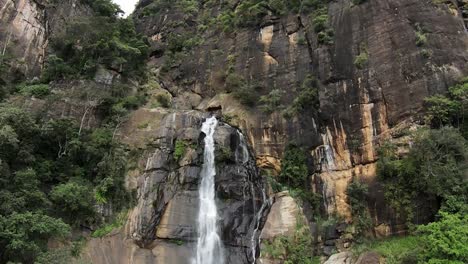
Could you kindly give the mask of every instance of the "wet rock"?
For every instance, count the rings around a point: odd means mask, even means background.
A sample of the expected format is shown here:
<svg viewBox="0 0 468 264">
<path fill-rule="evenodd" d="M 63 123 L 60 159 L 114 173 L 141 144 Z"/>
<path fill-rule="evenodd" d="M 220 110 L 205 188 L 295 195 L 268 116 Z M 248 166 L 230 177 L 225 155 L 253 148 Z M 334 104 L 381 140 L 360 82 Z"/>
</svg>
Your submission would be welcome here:
<svg viewBox="0 0 468 264">
<path fill-rule="evenodd" d="M 330 256 L 336 252 L 336 247 L 334 246 L 324 246 L 323 249 L 323 254 L 326 256 Z"/>
</svg>

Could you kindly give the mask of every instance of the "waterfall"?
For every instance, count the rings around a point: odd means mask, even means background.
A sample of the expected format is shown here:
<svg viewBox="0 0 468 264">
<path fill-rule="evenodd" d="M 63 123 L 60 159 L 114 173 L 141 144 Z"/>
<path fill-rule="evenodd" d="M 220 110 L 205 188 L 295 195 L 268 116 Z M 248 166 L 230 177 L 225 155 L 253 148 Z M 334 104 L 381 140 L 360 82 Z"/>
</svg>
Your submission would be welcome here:
<svg viewBox="0 0 468 264">
<path fill-rule="evenodd" d="M 243 134 L 238 130 L 237 131 L 239 138 L 239 145 L 241 152 L 239 153 L 240 152 L 236 150 L 235 154 L 236 162 L 242 162 L 242 164 L 246 164 L 248 162 L 249 158 L 249 154 L 246 142 Z M 240 155 L 241 157 L 241 158 L 239 157 Z"/>
<path fill-rule="evenodd" d="M 257 238 L 257 235 L 259 231 L 260 225 L 264 210 L 270 205 L 270 199 L 267 199 L 264 186 L 262 186 L 262 205 L 259 211 L 257 212 L 255 220 L 255 226 L 251 239 L 252 259 L 253 259 L 252 264 L 256 264 L 256 249 L 257 247 L 260 243 L 260 236 L 259 234 Z"/>
<path fill-rule="evenodd" d="M 224 264 L 224 258 L 222 242 L 218 234 L 217 221 L 218 215 L 215 200 L 215 177 L 216 173 L 215 166 L 215 154 L 214 133 L 218 122 L 215 116 L 206 120 L 202 126 L 202 131 L 206 136 L 204 140 L 205 145 L 204 152 L 204 161 L 201 173 L 201 181 L 199 189 L 199 202 L 198 227 L 198 234 L 196 258 L 195 264 Z"/>
<path fill-rule="evenodd" d="M 253 201 L 253 205 L 255 213 L 254 223 L 254 228 L 251 239 L 250 244 L 251 244 L 252 258 L 253 259 L 252 264 L 256 264 L 256 256 L 257 250 L 256 252 L 257 247 L 260 243 L 260 238 L 259 231 L 262 218 L 264 211 L 270 204 L 270 199 L 267 198 L 264 185 L 262 183 L 262 204 L 258 212 L 256 209 L 256 204 L 254 199 Z M 235 154 L 236 158 L 236 162 L 240 162 L 246 165 L 250 158 L 248 149 L 246 141 L 244 136 L 239 130 L 237 131 L 239 138 L 239 145 L 237 150 Z M 255 187 L 252 181 L 250 186 L 251 192 L 253 199 L 255 196 Z"/>
</svg>

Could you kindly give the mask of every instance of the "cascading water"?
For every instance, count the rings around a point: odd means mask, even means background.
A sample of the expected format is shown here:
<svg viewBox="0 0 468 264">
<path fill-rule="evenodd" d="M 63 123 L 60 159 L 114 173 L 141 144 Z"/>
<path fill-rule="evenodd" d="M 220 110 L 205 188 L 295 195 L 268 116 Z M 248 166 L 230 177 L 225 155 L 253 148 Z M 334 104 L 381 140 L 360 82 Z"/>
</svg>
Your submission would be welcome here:
<svg viewBox="0 0 468 264">
<path fill-rule="evenodd" d="M 252 264 L 256 264 L 256 256 L 257 250 L 256 252 L 257 247 L 260 243 L 260 239 L 259 232 L 261 222 L 264 211 L 270 204 L 270 199 L 267 198 L 264 185 L 261 189 L 262 193 L 262 204 L 259 210 L 257 210 L 255 200 L 253 200 L 253 205 L 255 213 L 254 223 L 254 229 L 252 235 L 251 240 Z M 244 135 L 239 131 L 237 131 L 239 138 L 239 146 L 240 150 L 236 151 L 236 161 L 246 165 L 249 160 L 249 153 L 246 141 Z M 255 197 L 255 188 L 253 182 L 251 182 L 251 187 L 250 185 L 252 197 Z"/>
<path fill-rule="evenodd" d="M 252 264 L 256 264 L 256 249 L 257 247 L 260 243 L 260 235 L 258 235 L 259 230 L 262 217 L 265 209 L 270 205 L 271 201 L 266 195 L 264 186 L 263 188 L 262 186 L 262 205 L 259 211 L 257 212 L 255 220 L 255 226 L 251 239 L 252 259 L 253 259 Z"/>
<path fill-rule="evenodd" d="M 214 133 L 218 123 L 216 117 L 210 117 L 202 124 L 202 131 L 206 136 L 204 140 L 205 145 L 204 152 L 204 161 L 201 173 L 201 181 L 199 191 L 199 200 L 198 229 L 198 233 L 197 248 L 195 264 L 223 264 L 224 260 L 223 247 L 222 242 L 218 234 L 217 222 L 218 214 L 215 199 L 215 177 L 216 173 L 215 166 L 215 154 Z"/>
</svg>

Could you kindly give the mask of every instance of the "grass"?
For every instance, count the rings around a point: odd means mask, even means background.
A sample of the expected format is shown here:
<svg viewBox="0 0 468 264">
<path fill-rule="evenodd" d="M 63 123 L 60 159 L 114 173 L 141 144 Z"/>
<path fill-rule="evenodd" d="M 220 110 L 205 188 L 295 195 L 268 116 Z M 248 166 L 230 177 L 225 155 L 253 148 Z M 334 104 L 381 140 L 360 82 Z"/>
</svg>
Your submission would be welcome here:
<svg viewBox="0 0 468 264">
<path fill-rule="evenodd" d="M 125 224 L 127 217 L 127 211 L 121 211 L 115 218 L 112 222 L 105 225 L 94 231 L 91 236 L 94 238 L 98 238 L 103 237 L 107 235 L 113 231 L 113 230 L 121 227 Z"/>
<path fill-rule="evenodd" d="M 407 236 L 405 237 L 397 237 L 389 238 L 381 240 L 370 240 L 363 243 L 355 245 L 352 250 L 354 256 L 357 257 L 365 252 L 372 251 L 376 252 L 385 257 L 385 264 L 395 264 L 400 263 L 409 256 L 416 252 L 420 250 L 421 238 L 417 236 Z"/>
</svg>

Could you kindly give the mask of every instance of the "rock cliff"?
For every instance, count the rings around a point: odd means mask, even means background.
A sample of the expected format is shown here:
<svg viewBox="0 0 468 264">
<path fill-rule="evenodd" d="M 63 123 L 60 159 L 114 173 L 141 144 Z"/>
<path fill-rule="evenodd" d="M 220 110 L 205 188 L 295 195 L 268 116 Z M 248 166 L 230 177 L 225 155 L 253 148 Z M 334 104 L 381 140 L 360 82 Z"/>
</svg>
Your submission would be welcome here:
<svg viewBox="0 0 468 264">
<path fill-rule="evenodd" d="M 163 1 L 140 0 L 133 17 L 138 31 L 147 36 L 151 45 L 151 53 L 148 64 L 151 77 L 157 80 L 148 103 L 132 113 L 116 132 L 116 136 L 138 153 L 138 167 L 129 173 L 126 183 L 128 189 L 136 192 L 136 203 L 124 228 L 106 237 L 91 239 L 84 251 L 85 258 L 94 263 L 191 263 L 196 239 L 197 195 L 203 151 L 201 123 L 212 112 L 222 121 L 215 134 L 217 153 L 216 192 L 221 216 L 220 227 L 228 263 L 250 263 L 259 256 L 259 239 L 266 241 L 291 233 L 297 220 L 307 216 L 311 234 L 315 236 L 312 216 L 285 193 L 274 194 L 259 171 L 269 171 L 273 176 L 279 174 L 284 151 L 290 142 L 306 148 L 310 175 L 307 188 L 321 194 L 323 201 L 320 209 L 326 215 L 337 215 L 350 222 L 352 218 L 346 190 L 352 179 L 364 180 L 370 187 L 368 206 L 373 219 L 374 235 L 385 236 L 399 232 L 401 222 L 385 204 L 381 188 L 376 178 L 377 147 L 384 139 L 403 140 L 400 132 L 418 125 L 425 97 L 445 91 L 460 78 L 468 74 L 467 1 L 397 0 L 374 0 L 356 4 L 349 0 L 332 0 L 325 6 L 329 41 L 323 41 L 323 32 L 316 29 L 313 15 L 290 12 L 281 13 L 267 12 L 254 23 L 231 30 L 209 22 L 213 18 L 236 11 L 242 1 L 199 1 L 193 10 L 176 3 L 163 6 Z M 47 52 L 49 38 L 67 18 L 90 12 L 88 8 L 73 0 L 65 1 L 53 5 L 46 1 L 20 0 L 0 0 L 0 52 L 8 52 L 20 58 L 14 66 L 16 73 L 32 78 L 40 73 Z M 317 105 L 309 101 L 300 112 L 286 113 L 302 94 L 302 85 L 313 79 L 317 90 Z M 88 111 L 68 102 L 58 103 L 62 116 L 82 117 Z M 253 103 L 244 104 L 235 91 L 247 86 L 255 92 Z M 154 97 L 162 93 L 169 96 L 172 108 L 166 109 L 150 104 Z M 263 109 L 262 97 L 272 97 L 274 92 L 280 95 L 275 107 L 268 112 Z M 31 109 L 51 108 L 41 102 L 28 102 L 22 104 Z M 99 122 L 99 116 L 90 113 L 86 120 L 88 127 Z M 349 263 L 349 255 L 343 254 L 343 263 Z M 277 263 L 265 257 L 262 263 Z M 56 111 L 49 111 L 47 115 L 54 116 Z"/>
<path fill-rule="evenodd" d="M 282 15 L 266 14 L 256 25 L 238 28 L 235 32 L 202 27 L 206 16 L 216 17 L 226 10 L 236 10 L 240 1 L 212 1 L 199 6 L 198 12 L 187 14 L 177 5 L 160 8 L 152 14 L 148 12 L 156 4 L 149 1 L 141 1 L 134 15 L 139 30 L 151 38 L 152 54 L 149 65 L 161 76 L 161 85 L 173 95 L 176 108 L 205 110 L 220 109 L 224 115 L 232 117 L 230 121 L 243 130 L 256 154 L 258 167 L 279 171 L 282 154 L 288 142 L 295 142 L 307 147 L 314 173 L 311 183 L 323 194 L 325 211 L 329 214 L 338 214 L 349 219 L 350 213 L 345 192 L 348 184 L 353 178 L 363 179 L 371 185 L 372 198 L 368 203 L 377 225 L 391 220 L 393 214 L 384 205 L 375 177 L 377 156 L 376 149 L 382 139 L 398 137 L 398 132 L 419 120 L 424 98 L 433 94 L 443 92 L 458 79 L 467 74 L 468 46 L 466 26 L 463 20 L 464 5 L 459 2 L 437 3 L 433 1 L 405 0 L 388 1 L 384 0 L 368 1 L 357 5 L 348 0 L 330 1 L 327 8 L 329 25 L 334 32 L 333 43 L 321 43 L 320 36 L 315 30 L 310 16 L 287 13 Z M 280 110 L 265 114 L 258 105 L 252 107 L 241 104 L 233 97 L 228 72 L 233 72 L 256 89 L 260 95 L 267 95 L 274 90 L 281 90 L 281 105 L 290 106 L 300 93 L 299 86 L 311 75 L 318 80 L 319 107 L 285 119 Z M 180 52 L 173 48 L 174 35 L 182 39 L 201 38 L 200 44 Z M 201 98 L 200 105 L 188 104 L 183 98 Z M 362 65 L 357 61 L 357 57 L 366 57 Z M 419 39 L 422 33 L 424 40 Z"/>
</svg>

